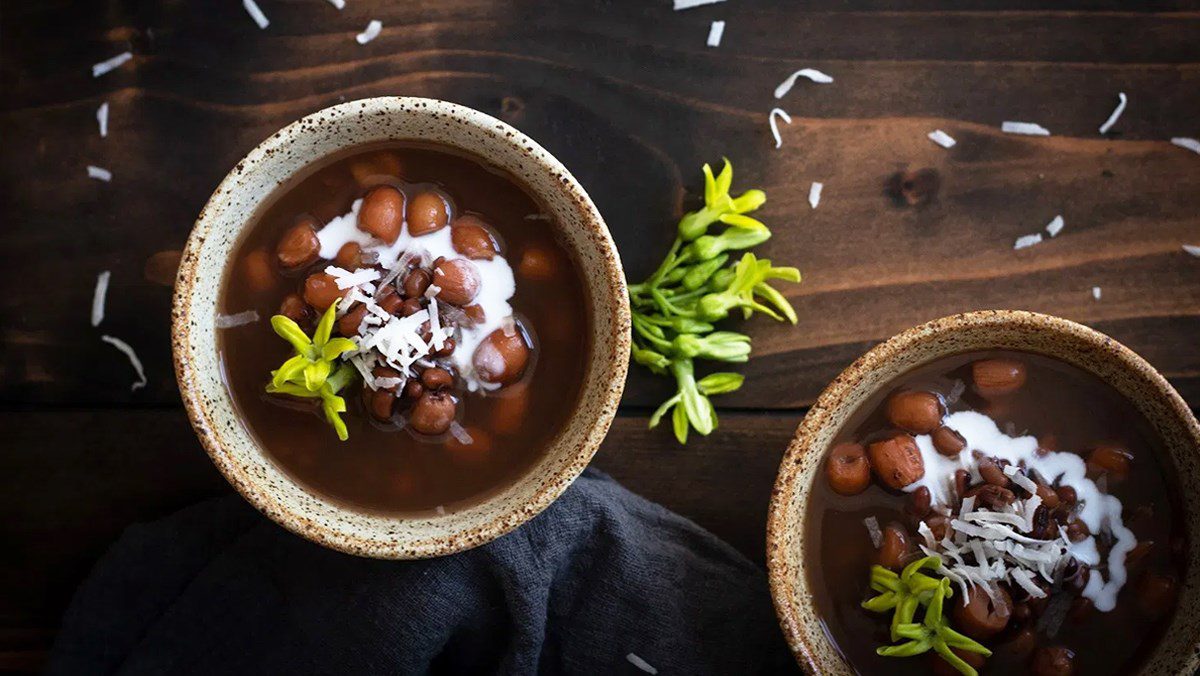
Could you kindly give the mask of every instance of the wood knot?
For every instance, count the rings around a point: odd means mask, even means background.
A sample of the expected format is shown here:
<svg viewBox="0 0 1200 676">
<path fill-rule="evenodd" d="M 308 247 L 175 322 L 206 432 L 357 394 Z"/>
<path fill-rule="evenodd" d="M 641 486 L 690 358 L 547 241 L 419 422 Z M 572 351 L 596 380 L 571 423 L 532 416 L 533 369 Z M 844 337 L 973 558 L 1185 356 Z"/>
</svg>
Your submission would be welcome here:
<svg viewBox="0 0 1200 676">
<path fill-rule="evenodd" d="M 888 179 L 885 191 L 897 206 L 922 207 L 935 199 L 940 188 L 940 176 L 937 170 L 930 168 L 923 168 L 918 170 L 908 170 L 897 172 Z"/>
</svg>

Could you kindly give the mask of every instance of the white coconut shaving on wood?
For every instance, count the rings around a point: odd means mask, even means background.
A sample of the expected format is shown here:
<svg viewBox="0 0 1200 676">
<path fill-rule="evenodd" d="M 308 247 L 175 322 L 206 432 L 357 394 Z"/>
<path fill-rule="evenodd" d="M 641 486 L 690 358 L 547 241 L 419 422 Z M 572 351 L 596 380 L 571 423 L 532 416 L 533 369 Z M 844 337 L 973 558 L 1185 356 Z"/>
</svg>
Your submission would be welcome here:
<svg viewBox="0 0 1200 676">
<path fill-rule="evenodd" d="M 646 673 L 652 674 L 657 674 L 658 670 L 643 659 L 637 655 L 631 652 L 626 655 L 626 659 L 633 665 L 640 670 Z M 676 0 L 677 4 L 680 0 Z"/>
<path fill-rule="evenodd" d="M 778 149 L 782 146 L 782 138 L 778 126 L 777 117 L 790 125 L 792 122 L 791 117 L 782 108 L 773 108 L 769 114 L 769 122 L 772 134 L 775 141 L 775 148 Z"/>
<path fill-rule="evenodd" d="M 106 297 L 111 275 L 110 271 L 106 270 L 98 274 L 94 291 L 91 312 L 91 324 L 94 328 L 104 320 Z"/>
<path fill-rule="evenodd" d="M 1102 296 L 1102 291 L 1100 286 L 1094 286 L 1091 293 L 1095 301 L 1100 301 Z"/>
<path fill-rule="evenodd" d="M 260 29 L 266 29 L 269 25 L 269 20 L 262 11 L 254 0 L 243 0 L 243 5 L 245 9 Z"/>
<path fill-rule="evenodd" d="M 940 129 L 936 129 L 928 134 L 927 137 L 936 144 L 947 149 L 954 147 L 956 144 L 956 140 Z"/>
<path fill-rule="evenodd" d="M 1052 221 L 1045 228 L 1050 237 L 1054 237 L 1061 232 L 1065 224 L 1063 217 L 1060 215 L 1056 215 Z"/>
<path fill-rule="evenodd" d="M 96 113 L 96 117 L 99 129 L 99 133 L 102 138 L 106 138 L 108 133 L 109 103 L 106 101 L 99 106 Z"/>
<path fill-rule="evenodd" d="M 368 24 L 364 31 L 356 36 L 356 40 L 360 45 L 364 45 L 370 42 L 380 35 L 382 28 L 382 22 L 378 20 L 371 20 Z"/>
<path fill-rule="evenodd" d="M 712 21 L 706 44 L 710 47 L 717 47 L 720 45 L 725 27 L 725 21 Z"/>
<path fill-rule="evenodd" d="M 1022 236 L 1017 239 L 1014 244 L 1014 250 L 1018 250 L 1036 245 L 1043 241 L 1042 235 L 1038 233 L 1031 234 Z"/>
<path fill-rule="evenodd" d="M 113 346 L 120 351 L 127 357 L 134 369 L 139 379 L 131 385 L 131 392 L 143 387 L 148 383 L 142 363 L 134 350 L 129 344 L 122 340 L 108 335 L 102 335 L 101 339 L 105 342 Z"/>
<path fill-rule="evenodd" d="M 329 3 L 337 9 L 341 10 L 345 8 L 345 0 L 328 0 Z"/>
<path fill-rule="evenodd" d="M 248 310 L 231 315 L 219 314 L 216 316 L 215 325 L 217 329 L 228 329 L 253 323 L 259 321 L 259 316 L 257 312 L 253 310 Z"/>
<path fill-rule="evenodd" d="M 716 3 L 723 2 L 725 0 L 674 0 L 673 7 L 675 11 L 679 11 Z"/>
<path fill-rule="evenodd" d="M 1107 119 L 1099 128 L 1099 134 L 1106 134 L 1118 120 L 1126 108 L 1127 102 L 1127 96 L 1123 91 L 1118 94 L 1118 104 Z"/>
<path fill-rule="evenodd" d="M 1173 137 L 1170 142 L 1174 145 L 1191 151 L 1200 154 L 1200 141 L 1194 138 L 1184 137 Z"/>
<path fill-rule="evenodd" d="M 92 65 L 92 71 L 93 77 L 99 77 L 119 67 L 132 59 L 132 53 L 127 51 L 103 61 Z"/>
<path fill-rule="evenodd" d="M 811 208 L 816 209 L 819 205 L 823 188 L 823 183 L 819 182 L 813 182 L 810 187 L 808 199 Z"/>
<path fill-rule="evenodd" d="M 110 182 L 112 178 L 112 173 L 106 169 L 92 165 L 87 165 L 87 177 L 105 182 Z"/>
<path fill-rule="evenodd" d="M 786 95 L 794 86 L 799 78 L 804 77 L 815 83 L 822 84 L 832 83 L 834 81 L 832 77 L 818 70 L 811 68 L 804 68 L 794 72 L 777 87 L 774 92 L 775 98 L 779 99 Z"/>
<path fill-rule="evenodd" d="M 1034 123 L 1011 121 L 1004 121 L 1001 126 L 1002 132 L 1006 133 L 1024 135 L 1049 136 L 1050 131 L 1038 124 Z"/>
<path fill-rule="evenodd" d="M 1200 245 L 1190 245 L 1186 244 L 1182 245 L 1182 249 L 1191 256 L 1200 258 Z"/>
</svg>

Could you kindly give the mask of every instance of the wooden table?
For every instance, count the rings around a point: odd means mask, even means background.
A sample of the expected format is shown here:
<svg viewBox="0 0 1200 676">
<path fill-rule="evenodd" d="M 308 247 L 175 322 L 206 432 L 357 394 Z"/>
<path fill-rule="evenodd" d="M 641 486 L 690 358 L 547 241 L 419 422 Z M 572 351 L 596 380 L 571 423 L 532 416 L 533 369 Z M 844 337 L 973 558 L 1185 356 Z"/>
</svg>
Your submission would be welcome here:
<svg viewBox="0 0 1200 676">
<path fill-rule="evenodd" d="M 1166 143 L 1171 136 L 1200 136 L 1200 2 L 1146 1 L 1133 13 L 1121 2 L 811 0 L 741 0 L 674 13 L 668 0 L 641 2 L 426 0 L 404 3 L 351 0 L 341 13 L 322 0 L 259 0 L 271 27 L 259 31 L 238 2 L 91 3 L 0 3 L 0 228 L 0 407 L 0 543 L 0 670 L 35 670 L 42 664 L 61 612 L 86 570 L 125 526 L 230 490 L 202 453 L 181 410 L 168 355 L 169 284 L 162 283 L 164 253 L 179 249 L 209 192 L 240 157 L 267 135 L 298 117 L 346 99 L 399 94 L 444 98 L 499 116 L 539 141 L 571 168 L 605 214 L 631 277 L 644 277 L 663 253 L 682 208 L 696 203 L 701 163 L 729 155 L 737 169 L 736 187 L 762 186 L 771 198 L 761 214 L 777 233 L 763 254 L 803 269 L 806 282 L 786 289 L 801 318 L 798 327 L 751 321 L 756 350 L 743 391 L 719 398 L 721 427 L 710 437 L 679 448 L 666 430 L 646 431 L 646 415 L 668 394 L 667 385 L 635 372 L 598 464 L 632 489 L 690 517 L 761 563 L 766 507 L 778 461 L 791 432 L 827 381 L 870 346 L 904 328 L 942 315 L 978 308 L 1024 308 L 1080 320 L 1126 343 L 1163 371 L 1193 406 L 1200 405 L 1200 261 L 1181 252 L 1181 243 L 1200 243 L 1200 156 Z M 888 188 L 899 171 L 936 171 L 937 187 L 912 206 Z M 130 340 L 145 360 L 150 385 L 132 394 L 129 364 L 99 337 L 104 332 Z M 817 67 L 836 78 L 832 85 L 801 82 L 780 102 L 771 95 L 777 83 L 800 67 Z M 100 330 L 88 324 L 95 275 L 112 270 L 107 317 Z M 1066 220 L 1062 235 L 1016 252 L 1015 238 L 1041 230 L 1058 213 Z M 1054 133 L 1048 138 L 1001 134 L 1002 120 L 1036 121 Z M 92 79 L 89 66 L 128 49 L 135 58 L 109 75 Z M 778 104 L 793 116 L 775 150 L 766 114 Z M 1097 134 L 1121 91 L 1129 95 L 1129 108 L 1108 136 Z M 353 38 L 375 17 L 385 26 L 378 39 L 362 47 Z M 99 138 L 94 111 L 105 100 L 111 107 L 110 136 Z M 720 48 L 704 46 L 712 20 L 728 22 Z M 947 151 L 925 137 L 940 128 L 959 141 Z M 112 170 L 111 184 L 87 179 L 89 163 Z M 812 181 L 826 184 L 819 209 L 807 205 Z"/>
</svg>

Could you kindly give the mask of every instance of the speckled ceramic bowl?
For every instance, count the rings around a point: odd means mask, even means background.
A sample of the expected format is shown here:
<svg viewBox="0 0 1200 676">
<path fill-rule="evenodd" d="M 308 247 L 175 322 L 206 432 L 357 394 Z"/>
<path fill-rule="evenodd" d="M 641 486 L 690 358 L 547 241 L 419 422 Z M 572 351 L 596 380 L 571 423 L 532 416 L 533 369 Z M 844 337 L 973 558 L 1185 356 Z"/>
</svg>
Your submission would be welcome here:
<svg viewBox="0 0 1200 676">
<path fill-rule="evenodd" d="M 852 364 L 829 385 L 803 420 L 781 463 L 768 517 L 767 558 L 771 590 L 782 630 L 800 665 L 813 674 L 854 674 L 824 632 L 808 584 L 805 533 L 809 492 L 819 474 L 826 449 L 842 425 L 867 398 L 902 374 L 944 356 L 985 349 L 1015 349 L 1049 356 L 1087 370 L 1108 382 L 1133 402 L 1158 432 L 1179 473 L 1180 486 L 1200 487 L 1200 427 L 1185 402 L 1161 375 L 1141 357 L 1109 337 L 1066 319 L 1020 311 L 981 311 L 947 317 L 907 330 L 871 350 Z M 1182 496 L 1189 539 L 1189 567 L 1181 587 L 1180 606 L 1163 639 L 1142 673 L 1193 673 L 1200 665 L 1200 564 L 1200 492 L 1184 490 Z"/>
<path fill-rule="evenodd" d="M 564 166 L 538 144 L 510 126 L 483 113 L 451 103 L 427 99 L 388 97 L 349 102 L 317 112 L 280 130 L 248 154 L 224 179 L 200 214 L 183 253 L 173 307 L 173 352 L 179 388 L 192 423 L 208 454 L 232 485 L 259 510 L 289 530 L 322 544 L 352 554 L 382 558 L 418 558 L 444 555 L 474 547 L 507 533 L 549 506 L 585 468 L 608 430 L 624 386 L 629 348 L 630 317 L 622 267 L 605 223 L 589 197 Z M 593 340 L 578 410 L 539 462 L 514 484 L 473 507 L 441 516 L 409 518 L 362 513 L 304 489 L 276 466 L 240 421 L 221 377 L 215 327 L 219 293 L 226 264 L 240 236 L 275 189 L 315 161 L 347 147 L 384 140 L 419 140 L 464 150 L 517 177 L 553 214 L 561 239 L 580 266 L 587 288 Z"/>
</svg>

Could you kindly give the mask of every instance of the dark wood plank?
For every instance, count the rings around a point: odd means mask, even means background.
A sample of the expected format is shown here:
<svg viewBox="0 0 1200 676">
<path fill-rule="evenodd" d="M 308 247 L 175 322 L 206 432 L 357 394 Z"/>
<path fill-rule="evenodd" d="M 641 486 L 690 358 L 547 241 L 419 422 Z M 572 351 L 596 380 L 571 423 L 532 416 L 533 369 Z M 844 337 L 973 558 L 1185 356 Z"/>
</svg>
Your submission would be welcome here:
<svg viewBox="0 0 1200 676">
<path fill-rule="evenodd" d="M 90 566 L 127 525 L 157 519 L 193 502 L 230 491 L 199 446 L 181 409 L 0 413 L 0 429 L 9 444 L 0 456 L 0 538 L 7 553 L 0 561 L 0 670 L 35 670 L 50 643 L 61 612 Z M 753 560 L 762 565 L 766 510 L 780 457 L 800 416 L 796 415 L 725 415 L 719 434 L 680 448 L 666 429 L 647 431 L 645 417 L 619 417 L 596 460 L 596 464 L 634 491 L 679 512 L 723 538 Z"/>
<path fill-rule="evenodd" d="M 1200 267 L 1178 251 L 1200 222 L 1197 158 L 1160 140 L 1191 131 L 1200 97 L 1200 17 L 1192 3 L 1160 3 L 1142 8 L 1185 10 L 1168 13 L 1114 11 L 1112 3 L 1073 3 L 1054 11 L 1031 11 L 1027 2 L 976 2 L 952 12 L 895 3 L 753 4 L 670 13 L 666 4 L 519 3 L 504 7 L 465 1 L 426 6 L 353 4 L 342 14 L 321 3 L 269 3 L 272 27 L 259 32 L 236 3 L 212 8 L 177 2 L 151 8 L 112 3 L 107 12 L 67 12 L 68 3 L 11 4 L 5 8 L 0 79 L 10 94 L 0 106 L 6 152 L 0 162 L 0 216 L 9 227 L 0 262 L 11 273 L 0 280 L 0 339 L 8 348 L 0 365 L 0 404 L 175 403 L 167 336 L 169 289 L 143 279 L 143 262 L 157 251 L 180 248 L 198 208 L 229 166 L 260 139 L 299 116 L 346 98 L 401 93 L 449 98 L 504 117 L 547 145 L 575 171 L 604 211 L 632 276 L 644 275 L 669 241 L 677 214 L 696 200 L 699 164 L 729 153 L 739 167 L 739 184 L 765 186 L 773 199 L 763 213 L 779 233 L 765 251 L 806 271 L 806 283 L 789 291 L 803 318 L 797 329 L 753 323 L 759 357 L 748 367 L 752 385 L 721 405 L 795 408 L 811 402 L 825 382 L 872 343 L 933 316 L 980 307 L 1026 307 L 1092 323 L 1148 355 L 1195 404 L 1200 390 L 1200 363 L 1190 347 L 1200 308 Z M 131 395 L 129 365 L 86 324 L 94 274 L 103 268 L 115 273 L 105 331 L 131 340 L 149 366 L 150 387 Z M 835 74 L 833 86 L 799 86 L 783 103 L 796 117 L 782 150 L 773 152 L 766 122 L 775 83 L 802 64 Z M 943 186 L 935 203 L 923 209 L 896 208 L 881 188 L 890 175 L 904 167 L 939 169 Z M 1058 212 L 1068 225 L 1060 239 L 1014 255 L 1011 240 L 1040 227 Z M 1033 119 L 1070 138 L 1028 139 L 1001 136 L 994 128 L 1002 119 Z M 1113 106 L 1116 91 L 1128 92 L 1132 103 L 1118 128 L 1124 141 L 1098 139 L 1094 129 Z M 129 47 L 139 54 L 133 63 L 99 80 L 89 78 L 89 64 Z M 635 375 L 626 403 L 652 407 L 663 395 L 662 386 Z M 726 43 L 718 50 L 703 48 L 703 30 L 712 18 L 729 19 Z M 363 48 L 351 36 L 375 15 L 386 23 L 382 37 Z M 93 112 L 102 99 L 113 105 L 111 138 L 97 138 Z M 947 153 L 923 138 L 933 128 L 944 128 L 961 142 Z M 84 178 L 86 163 L 110 166 L 116 177 L 109 186 Z M 813 213 L 805 202 L 811 180 L 827 183 L 825 202 Z M 1087 294 L 1093 284 L 1106 289 L 1100 304 Z"/>
</svg>

